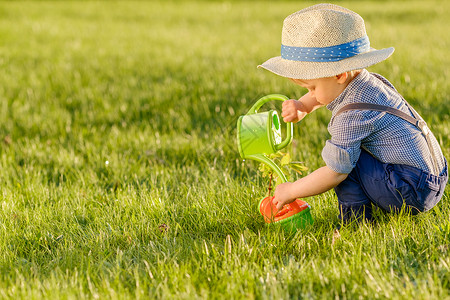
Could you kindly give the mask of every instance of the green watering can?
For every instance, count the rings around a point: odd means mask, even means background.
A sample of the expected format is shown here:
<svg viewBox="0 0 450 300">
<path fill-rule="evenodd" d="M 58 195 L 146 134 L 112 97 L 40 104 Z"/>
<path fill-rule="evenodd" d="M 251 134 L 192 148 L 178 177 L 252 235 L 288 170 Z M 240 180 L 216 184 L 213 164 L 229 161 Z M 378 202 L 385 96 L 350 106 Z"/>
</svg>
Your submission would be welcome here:
<svg viewBox="0 0 450 300">
<path fill-rule="evenodd" d="M 282 138 L 280 118 L 277 111 L 273 110 L 262 112 L 257 111 L 266 103 L 272 101 L 285 101 L 290 98 L 279 94 L 272 94 L 261 98 L 252 106 L 246 115 L 239 117 L 237 124 L 237 142 L 240 155 L 243 159 L 251 159 L 268 165 L 280 178 L 283 182 L 287 182 L 287 178 L 282 171 L 267 155 L 274 153 L 286 147 L 291 143 L 293 136 L 293 123 L 286 123 L 286 136 L 284 140 Z M 265 197 L 260 202 L 259 209 L 266 223 L 272 223 L 281 224 L 286 230 L 290 231 L 305 227 L 313 222 L 309 205 L 305 202 L 299 199 L 285 206 L 279 211 L 275 207 L 272 202 L 273 197 Z"/>
<path fill-rule="evenodd" d="M 293 123 L 287 123 L 286 137 L 283 141 L 281 135 L 280 119 L 276 110 L 272 110 L 259 113 L 256 112 L 263 105 L 268 102 L 276 100 L 281 101 L 289 100 L 287 96 L 276 94 L 272 94 L 261 98 L 252 106 L 246 115 L 239 117 L 237 125 L 237 133 L 238 145 L 240 156 L 244 159 L 252 159 L 266 164 L 271 167 L 284 182 L 288 181 L 286 177 L 278 166 L 270 159 L 266 155 L 274 153 L 288 146 L 292 140 L 293 136 Z"/>
</svg>

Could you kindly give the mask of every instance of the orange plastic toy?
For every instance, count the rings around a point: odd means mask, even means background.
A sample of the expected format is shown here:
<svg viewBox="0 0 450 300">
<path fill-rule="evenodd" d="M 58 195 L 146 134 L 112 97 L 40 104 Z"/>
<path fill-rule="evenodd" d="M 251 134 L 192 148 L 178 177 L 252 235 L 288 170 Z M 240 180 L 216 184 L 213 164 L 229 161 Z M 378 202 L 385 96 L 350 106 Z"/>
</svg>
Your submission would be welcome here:
<svg viewBox="0 0 450 300">
<path fill-rule="evenodd" d="M 313 224 L 313 219 L 310 212 L 309 204 L 299 199 L 297 199 L 288 205 L 283 206 L 283 208 L 278 211 L 275 205 L 272 203 L 273 197 L 265 197 L 260 201 L 259 208 L 260 212 L 263 216 L 266 223 L 280 224 L 283 228 L 289 231 L 294 231 L 298 228 L 304 228 L 308 225 Z"/>
</svg>

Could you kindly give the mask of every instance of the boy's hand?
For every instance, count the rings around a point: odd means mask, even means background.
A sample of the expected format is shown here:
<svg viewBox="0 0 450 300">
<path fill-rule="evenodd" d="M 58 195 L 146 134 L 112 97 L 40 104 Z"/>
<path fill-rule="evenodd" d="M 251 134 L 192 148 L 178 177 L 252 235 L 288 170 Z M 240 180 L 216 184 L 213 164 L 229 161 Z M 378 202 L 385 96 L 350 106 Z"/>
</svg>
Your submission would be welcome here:
<svg viewBox="0 0 450 300">
<path fill-rule="evenodd" d="M 294 122 L 294 123 L 298 122 L 305 117 L 307 113 L 305 108 L 302 102 L 298 100 L 287 100 L 282 103 L 282 112 L 281 116 L 283 117 L 283 121 L 286 122 Z"/>
<path fill-rule="evenodd" d="M 292 192 L 291 189 L 293 184 L 294 183 L 288 182 L 281 184 L 277 186 L 274 193 L 273 204 L 275 204 L 278 210 L 280 210 L 283 206 L 292 202 L 297 198 L 294 196 L 292 196 Z"/>
</svg>

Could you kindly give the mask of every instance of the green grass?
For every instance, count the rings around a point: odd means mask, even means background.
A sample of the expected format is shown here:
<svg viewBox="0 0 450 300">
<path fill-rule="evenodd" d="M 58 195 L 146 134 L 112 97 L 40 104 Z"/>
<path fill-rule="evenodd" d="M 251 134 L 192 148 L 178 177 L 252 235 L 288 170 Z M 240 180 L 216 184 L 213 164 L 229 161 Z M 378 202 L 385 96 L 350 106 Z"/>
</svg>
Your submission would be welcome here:
<svg viewBox="0 0 450 300">
<path fill-rule="evenodd" d="M 332 234 L 337 223 L 337 201 L 333 191 L 307 200 L 313 208 L 315 226 L 292 235 L 265 226 L 256 206 L 266 190 L 267 182 L 258 172 L 256 163 L 240 161 L 235 142 L 236 120 L 261 96 L 273 92 L 299 98 L 305 91 L 255 66 L 279 52 L 282 20 L 289 14 L 307 6 L 313 2 L 190 2 L 153 1 L 99 2 L 77 1 L 0 2 L 0 298 L 96 299 L 159 298 L 191 299 L 198 298 L 255 298 L 260 299 L 299 298 L 439 299 L 450 298 L 450 208 L 448 187 L 442 201 L 431 212 L 417 216 L 376 214 L 376 225 L 342 228 L 339 238 Z M 450 158 L 450 132 L 449 35 L 448 1 L 350 1 L 339 3 L 361 14 L 365 19 L 372 46 L 378 48 L 393 46 L 397 49 L 390 59 L 369 69 L 386 76 L 426 119 L 440 142 L 445 155 Z M 323 165 L 320 153 L 328 134 L 326 128 L 330 113 L 324 109 L 316 112 L 295 128 L 294 160 L 304 161 L 311 170 Z"/>
</svg>

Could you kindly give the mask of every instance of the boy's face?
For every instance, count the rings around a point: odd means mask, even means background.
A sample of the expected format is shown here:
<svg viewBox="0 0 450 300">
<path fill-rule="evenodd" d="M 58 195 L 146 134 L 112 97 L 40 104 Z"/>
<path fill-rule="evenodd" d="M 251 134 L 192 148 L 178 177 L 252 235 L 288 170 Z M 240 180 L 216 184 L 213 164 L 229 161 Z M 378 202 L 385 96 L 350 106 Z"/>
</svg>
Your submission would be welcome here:
<svg viewBox="0 0 450 300">
<path fill-rule="evenodd" d="M 321 104 L 326 105 L 330 103 L 340 95 L 347 85 L 342 83 L 346 82 L 341 76 L 342 74 L 337 76 L 308 80 L 290 79 L 295 83 L 307 89 L 311 97 Z"/>
</svg>

